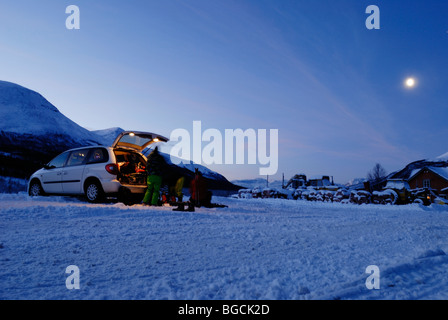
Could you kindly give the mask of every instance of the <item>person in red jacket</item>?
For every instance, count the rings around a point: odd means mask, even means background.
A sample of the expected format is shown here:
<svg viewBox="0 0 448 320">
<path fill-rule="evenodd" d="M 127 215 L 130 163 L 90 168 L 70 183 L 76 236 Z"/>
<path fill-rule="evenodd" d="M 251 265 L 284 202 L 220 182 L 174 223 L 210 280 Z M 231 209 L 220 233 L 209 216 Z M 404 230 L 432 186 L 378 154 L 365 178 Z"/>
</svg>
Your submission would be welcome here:
<svg viewBox="0 0 448 320">
<path fill-rule="evenodd" d="M 186 203 L 179 203 L 179 207 L 172 211 L 195 211 L 194 207 L 200 207 L 202 206 L 207 208 L 211 208 L 215 207 L 224 208 L 228 206 L 226 205 L 211 203 L 212 197 L 212 192 L 208 190 L 207 181 L 197 169 L 195 169 L 195 175 L 191 182 L 190 187 L 190 193 L 191 195 L 189 201 Z M 185 209 L 185 205 L 188 205 L 188 209 Z"/>
<path fill-rule="evenodd" d="M 211 203 L 212 193 L 208 190 L 207 183 L 202 175 L 202 173 L 195 169 L 195 178 L 191 181 L 190 190 L 191 197 L 190 200 L 197 208 L 202 206 L 206 207 L 210 207 Z"/>
</svg>

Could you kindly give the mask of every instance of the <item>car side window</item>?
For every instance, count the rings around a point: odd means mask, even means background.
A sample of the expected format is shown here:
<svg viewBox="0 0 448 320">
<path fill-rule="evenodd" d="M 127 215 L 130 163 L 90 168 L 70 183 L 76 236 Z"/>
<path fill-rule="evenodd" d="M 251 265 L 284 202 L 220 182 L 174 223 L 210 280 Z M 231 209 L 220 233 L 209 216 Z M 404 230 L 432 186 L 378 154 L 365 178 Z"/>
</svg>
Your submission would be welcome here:
<svg viewBox="0 0 448 320">
<path fill-rule="evenodd" d="M 56 168 L 63 167 L 66 161 L 69 154 L 69 152 L 65 152 L 56 157 L 48 163 L 48 167 L 51 168 Z"/>
<path fill-rule="evenodd" d="M 103 148 L 99 148 L 95 149 L 92 149 L 88 158 L 87 163 L 88 164 L 97 163 L 101 163 L 106 162 L 109 160 L 109 156 L 107 150 Z"/>
<path fill-rule="evenodd" d="M 85 150 L 79 150 L 73 151 L 71 152 L 68 160 L 66 166 L 75 166 L 84 164 L 89 150 L 87 149 L 83 149 Z"/>
</svg>

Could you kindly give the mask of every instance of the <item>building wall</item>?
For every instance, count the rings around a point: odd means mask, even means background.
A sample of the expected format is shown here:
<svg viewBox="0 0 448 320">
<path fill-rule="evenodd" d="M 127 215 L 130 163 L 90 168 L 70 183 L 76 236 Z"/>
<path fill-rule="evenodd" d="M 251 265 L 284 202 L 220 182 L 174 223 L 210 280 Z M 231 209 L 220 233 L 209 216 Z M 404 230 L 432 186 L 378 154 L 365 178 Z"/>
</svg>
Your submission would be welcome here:
<svg viewBox="0 0 448 320">
<path fill-rule="evenodd" d="M 433 189 L 440 191 L 440 190 L 448 187 L 448 181 L 444 179 L 438 175 L 429 170 L 425 169 L 424 169 L 422 170 L 421 170 L 419 174 L 418 174 L 410 180 L 409 181 L 409 185 L 411 189 L 422 188 L 424 187 L 424 180 L 429 180 L 430 182 L 430 187 Z"/>
</svg>

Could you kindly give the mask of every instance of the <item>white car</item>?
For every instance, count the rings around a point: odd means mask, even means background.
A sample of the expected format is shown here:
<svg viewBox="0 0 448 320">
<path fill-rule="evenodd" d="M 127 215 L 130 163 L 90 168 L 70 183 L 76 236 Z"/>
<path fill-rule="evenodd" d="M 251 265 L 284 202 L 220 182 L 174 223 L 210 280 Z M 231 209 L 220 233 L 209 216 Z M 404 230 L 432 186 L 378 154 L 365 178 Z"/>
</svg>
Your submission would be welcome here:
<svg viewBox="0 0 448 320">
<path fill-rule="evenodd" d="M 57 156 L 41 169 L 34 173 L 29 179 L 28 192 L 30 196 L 35 196 L 55 194 L 60 195 L 85 195 L 89 202 L 99 202 L 107 196 L 121 197 L 123 201 L 132 196 L 143 196 L 146 190 L 146 164 L 147 160 L 143 153 L 155 142 L 168 142 L 167 138 L 157 134 L 146 132 L 137 132 L 125 131 L 118 136 L 111 147 L 101 146 L 90 146 L 68 150 Z"/>
</svg>

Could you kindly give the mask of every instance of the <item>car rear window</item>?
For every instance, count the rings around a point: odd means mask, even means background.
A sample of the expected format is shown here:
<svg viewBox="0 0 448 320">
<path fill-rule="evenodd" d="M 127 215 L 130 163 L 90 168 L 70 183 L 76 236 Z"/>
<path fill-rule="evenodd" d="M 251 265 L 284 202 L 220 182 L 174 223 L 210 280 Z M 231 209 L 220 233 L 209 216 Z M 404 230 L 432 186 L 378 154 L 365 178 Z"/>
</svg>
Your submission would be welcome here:
<svg viewBox="0 0 448 320">
<path fill-rule="evenodd" d="M 102 148 L 95 148 L 97 149 L 92 149 L 88 159 L 87 162 L 87 164 L 97 163 L 101 163 L 106 162 L 109 160 L 109 155 L 106 149 Z"/>
<path fill-rule="evenodd" d="M 72 151 L 67 162 L 66 166 L 75 166 L 84 164 L 89 151 L 88 149 L 82 149 L 84 150 L 80 150 Z"/>
</svg>

